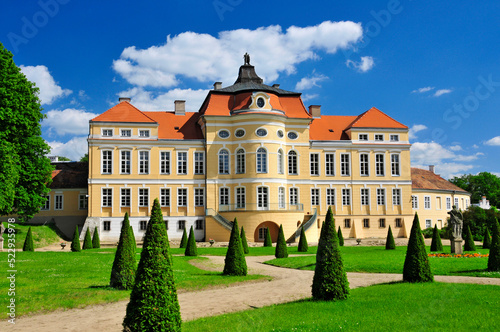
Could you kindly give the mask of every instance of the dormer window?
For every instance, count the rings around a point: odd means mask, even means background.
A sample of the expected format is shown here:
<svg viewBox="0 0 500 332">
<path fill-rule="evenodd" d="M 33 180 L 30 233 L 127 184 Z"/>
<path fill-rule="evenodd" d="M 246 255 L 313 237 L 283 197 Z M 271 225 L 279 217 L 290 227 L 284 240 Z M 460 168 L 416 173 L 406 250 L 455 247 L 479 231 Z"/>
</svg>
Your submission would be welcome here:
<svg viewBox="0 0 500 332">
<path fill-rule="evenodd" d="M 131 137 L 131 130 L 129 129 L 122 129 L 121 132 L 121 136 L 124 137 Z"/>
<path fill-rule="evenodd" d="M 399 135 L 390 135 L 390 141 L 393 142 L 398 142 L 399 140 Z"/>
<path fill-rule="evenodd" d="M 368 134 L 359 134 L 359 140 L 362 141 L 368 141 Z"/>
<path fill-rule="evenodd" d="M 113 130 L 111 129 L 103 129 L 102 132 L 102 136 L 105 137 L 112 137 L 113 135 Z"/>
<path fill-rule="evenodd" d="M 145 138 L 150 137 L 150 131 L 148 130 L 140 130 L 139 132 L 139 136 Z"/>
</svg>

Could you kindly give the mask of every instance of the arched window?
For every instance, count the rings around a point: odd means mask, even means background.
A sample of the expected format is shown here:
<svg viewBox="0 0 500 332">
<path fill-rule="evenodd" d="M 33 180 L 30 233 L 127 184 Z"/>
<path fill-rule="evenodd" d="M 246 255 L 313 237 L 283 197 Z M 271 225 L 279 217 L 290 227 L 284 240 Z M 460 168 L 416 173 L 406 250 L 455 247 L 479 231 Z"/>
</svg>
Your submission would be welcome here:
<svg viewBox="0 0 500 332">
<path fill-rule="evenodd" d="M 236 174 L 244 174 L 246 170 L 245 169 L 245 150 L 243 149 L 238 149 L 236 152 Z"/>
<path fill-rule="evenodd" d="M 219 174 L 229 174 L 229 153 L 228 151 L 223 149 L 219 151 Z"/>
<path fill-rule="evenodd" d="M 298 173 L 297 157 L 297 153 L 295 151 L 291 150 L 288 154 L 288 174 L 295 175 L 299 174 Z"/>
<path fill-rule="evenodd" d="M 266 149 L 261 147 L 257 151 L 257 173 L 267 173 L 267 153 Z"/>
<path fill-rule="evenodd" d="M 278 174 L 284 174 L 284 155 L 283 150 L 279 149 L 278 151 L 277 160 Z"/>
</svg>

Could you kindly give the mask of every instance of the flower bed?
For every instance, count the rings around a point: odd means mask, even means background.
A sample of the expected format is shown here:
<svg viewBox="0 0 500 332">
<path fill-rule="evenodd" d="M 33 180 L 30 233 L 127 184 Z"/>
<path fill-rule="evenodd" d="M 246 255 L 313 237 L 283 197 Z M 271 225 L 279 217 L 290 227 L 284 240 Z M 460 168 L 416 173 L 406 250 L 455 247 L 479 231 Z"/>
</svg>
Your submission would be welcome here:
<svg viewBox="0 0 500 332">
<path fill-rule="evenodd" d="M 478 258 L 489 257 L 489 254 L 481 254 L 477 253 L 471 254 L 451 254 L 443 253 L 439 253 L 437 254 L 428 254 L 429 257 L 443 257 L 462 258 Z"/>
</svg>

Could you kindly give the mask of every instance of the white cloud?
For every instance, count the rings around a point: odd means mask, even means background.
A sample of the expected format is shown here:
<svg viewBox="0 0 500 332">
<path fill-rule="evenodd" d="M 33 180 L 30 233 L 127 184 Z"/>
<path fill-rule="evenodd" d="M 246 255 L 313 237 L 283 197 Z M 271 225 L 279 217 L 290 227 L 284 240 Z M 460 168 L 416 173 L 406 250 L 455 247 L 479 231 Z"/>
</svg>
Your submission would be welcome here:
<svg viewBox="0 0 500 332">
<path fill-rule="evenodd" d="M 48 127 L 48 133 L 51 134 L 64 135 L 68 134 L 75 135 L 81 135 L 88 134 L 89 130 L 89 120 L 97 116 L 98 114 L 93 113 L 82 110 L 68 108 L 63 110 L 52 110 L 47 113 L 47 117 L 42 122 L 42 127 Z"/>
<path fill-rule="evenodd" d="M 484 143 L 485 145 L 496 146 L 500 146 L 500 136 L 497 136 L 489 140 Z"/>
<path fill-rule="evenodd" d="M 125 48 L 119 59 L 113 61 L 113 69 L 130 83 L 138 86 L 169 87 L 177 85 L 181 77 L 191 78 L 201 82 L 214 81 L 221 81 L 229 84 L 235 80 L 234 68 L 241 64 L 243 53 L 248 52 L 251 56 L 251 64 L 256 66 L 259 75 L 267 82 L 275 81 L 281 73 L 294 73 L 296 65 L 306 60 L 319 58 L 317 51 L 324 51 L 328 53 L 334 53 L 341 49 L 347 49 L 360 40 L 363 34 L 361 24 L 348 21 L 334 22 L 326 21 L 314 26 L 304 27 L 291 26 L 285 31 L 278 25 L 258 28 L 254 30 L 240 29 L 220 32 L 217 37 L 193 32 L 185 32 L 175 36 L 167 36 L 167 41 L 163 45 L 150 47 L 146 49 L 138 49 L 134 46 Z"/>
<path fill-rule="evenodd" d="M 369 56 L 363 56 L 365 57 L 361 57 L 361 61 L 360 62 L 356 62 L 351 60 L 346 60 L 346 64 L 348 67 L 356 69 L 358 72 L 362 72 L 362 73 L 366 72 L 370 70 L 375 66 L 374 62 L 373 57 Z"/>
<path fill-rule="evenodd" d="M 450 150 L 455 151 L 461 151 L 462 149 L 462 147 L 461 146 L 457 144 L 458 145 L 450 146 L 449 148 Z"/>
<path fill-rule="evenodd" d="M 479 157 L 484 155 L 484 153 L 479 152 L 475 154 L 467 156 L 463 155 L 457 155 L 454 160 L 457 161 L 467 162 L 468 161 L 477 160 Z"/>
<path fill-rule="evenodd" d="M 420 124 L 415 124 L 417 125 L 413 125 L 409 130 L 409 139 L 414 139 L 417 137 L 416 134 L 416 133 L 426 129 L 428 128 L 424 125 Z"/>
<path fill-rule="evenodd" d="M 302 95 L 302 98 L 301 98 L 303 102 L 305 102 L 309 100 L 314 99 L 320 96 L 318 95 L 320 94 L 306 94 Z"/>
<path fill-rule="evenodd" d="M 68 89 L 63 89 L 57 84 L 46 66 L 41 65 L 37 66 L 25 66 L 21 65 L 20 68 L 23 73 L 29 81 L 34 82 L 39 89 L 39 97 L 42 104 L 50 104 L 58 98 L 66 96 L 72 93 L 72 91 Z"/>
<path fill-rule="evenodd" d="M 417 89 L 412 91 L 412 93 L 424 93 L 434 89 L 434 87 L 427 86 L 429 87 L 425 87 Z"/>
<path fill-rule="evenodd" d="M 437 90 L 434 94 L 435 97 L 438 97 L 452 92 L 452 89 L 439 89 L 441 90 Z"/>
<path fill-rule="evenodd" d="M 47 142 L 51 148 L 50 155 L 61 156 L 67 157 L 74 161 L 79 161 L 84 154 L 88 152 L 87 137 L 83 136 L 84 137 L 75 137 L 65 143 L 56 141 Z"/>
<path fill-rule="evenodd" d="M 295 90 L 299 91 L 304 90 L 310 89 L 314 87 L 319 87 L 319 82 L 323 81 L 328 79 L 328 77 L 324 75 L 320 74 L 315 74 L 314 76 L 310 77 L 303 77 L 296 85 Z"/>
</svg>

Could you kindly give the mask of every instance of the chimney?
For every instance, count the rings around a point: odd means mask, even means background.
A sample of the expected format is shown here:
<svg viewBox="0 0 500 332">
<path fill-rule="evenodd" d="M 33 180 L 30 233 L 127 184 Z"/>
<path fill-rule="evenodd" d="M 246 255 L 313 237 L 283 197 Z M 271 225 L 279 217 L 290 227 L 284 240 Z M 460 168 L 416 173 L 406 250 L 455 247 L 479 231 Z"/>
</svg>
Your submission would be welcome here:
<svg viewBox="0 0 500 332">
<path fill-rule="evenodd" d="M 280 86 L 280 84 L 273 84 L 272 87 L 275 88 L 279 88 Z"/>
<path fill-rule="evenodd" d="M 429 165 L 429 171 L 433 173 L 435 173 L 435 166 L 433 165 Z"/>
<path fill-rule="evenodd" d="M 214 86 L 214 90 L 216 90 L 221 89 L 222 85 L 222 82 L 216 82 L 212 85 Z"/>
<path fill-rule="evenodd" d="M 185 100 L 175 100 L 175 115 L 185 115 Z"/>
<path fill-rule="evenodd" d="M 321 118 L 321 106 L 319 105 L 310 105 L 309 108 L 309 112 L 313 118 Z"/>
<path fill-rule="evenodd" d="M 128 101 L 126 102 L 131 102 L 131 98 L 127 97 L 119 97 L 119 102 Z"/>
</svg>

